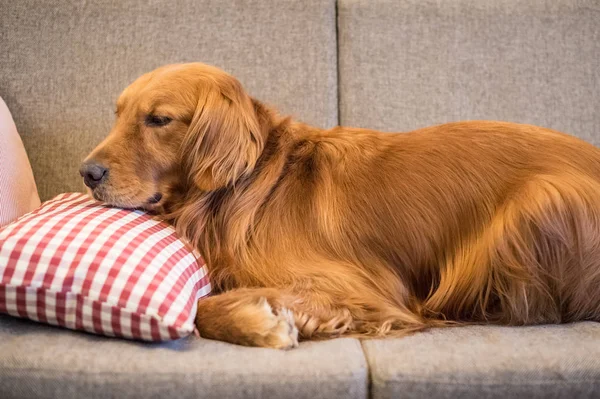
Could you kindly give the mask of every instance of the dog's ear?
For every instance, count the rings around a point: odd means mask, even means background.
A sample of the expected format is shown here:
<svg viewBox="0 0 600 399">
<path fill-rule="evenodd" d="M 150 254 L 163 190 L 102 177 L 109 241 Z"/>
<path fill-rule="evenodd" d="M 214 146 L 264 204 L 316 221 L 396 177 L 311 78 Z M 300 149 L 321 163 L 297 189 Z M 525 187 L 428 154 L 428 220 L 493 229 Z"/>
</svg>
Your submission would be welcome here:
<svg viewBox="0 0 600 399">
<path fill-rule="evenodd" d="M 252 171 L 263 149 L 265 139 L 260 129 L 258 118 L 252 101 L 235 78 L 227 75 L 206 82 L 199 89 L 198 104 L 182 146 L 184 166 L 188 174 L 190 182 L 202 190 L 211 191 L 232 184 L 240 177 Z"/>
</svg>

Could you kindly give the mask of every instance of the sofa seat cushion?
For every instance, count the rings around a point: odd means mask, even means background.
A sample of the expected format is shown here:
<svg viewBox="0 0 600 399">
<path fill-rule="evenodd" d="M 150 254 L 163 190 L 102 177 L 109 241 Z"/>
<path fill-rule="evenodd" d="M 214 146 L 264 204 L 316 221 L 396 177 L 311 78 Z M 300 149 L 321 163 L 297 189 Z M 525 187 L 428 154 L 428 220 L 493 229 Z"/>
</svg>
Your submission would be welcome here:
<svg viewBox="0 0 600 399">
<path fill-rule="evenodd" d="M 193 337 L 162 343 L 146 343 L 114 339 L 70 331 L 2 315 L 0 321 L 0 399 L 21 398 L 129 398 L 157 399 L 172 398 L 233 398 L 238 397 L 261 398 L 363 398 L 367 397 L 368 379 L 367 367 L 359 341 L 347 338 L 321 342 L 301 343 L 299 348 L 288 351 L 244 347 Z"/>
<path fill-rule="evenodd" d="M 398 339 L 365 341 L 363 345 L 371 373 L 373 398 L 527 398 L 600 398 L 600 323 L 584 322 L 575 324 L 527 327 L 503 327 L 481 326 L 438 329 Z"/>
</svg>

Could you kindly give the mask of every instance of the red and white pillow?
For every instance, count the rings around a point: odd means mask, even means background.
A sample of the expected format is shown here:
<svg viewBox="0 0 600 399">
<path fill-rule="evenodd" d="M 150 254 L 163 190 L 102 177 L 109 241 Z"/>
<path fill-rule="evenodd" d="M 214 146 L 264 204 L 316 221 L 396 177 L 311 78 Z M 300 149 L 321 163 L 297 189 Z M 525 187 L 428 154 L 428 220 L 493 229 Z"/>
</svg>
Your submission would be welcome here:
<svg viewBox="0 0 600 399">
<path fill-rule="evenodd" d="M 83 330 L 98 334 L 153 341 L 177 339 L 193 332 L 198 299 L 210 293 L 210 287 L 205 264 L 198 254 L 189 250 L 168 224 L 156 220 L 143 211 L 112 208 L 96 202 L 82 193 L 61 194 L 13 223 L 0 229 L 0 312 L 72 329 Z"/>
</svg>

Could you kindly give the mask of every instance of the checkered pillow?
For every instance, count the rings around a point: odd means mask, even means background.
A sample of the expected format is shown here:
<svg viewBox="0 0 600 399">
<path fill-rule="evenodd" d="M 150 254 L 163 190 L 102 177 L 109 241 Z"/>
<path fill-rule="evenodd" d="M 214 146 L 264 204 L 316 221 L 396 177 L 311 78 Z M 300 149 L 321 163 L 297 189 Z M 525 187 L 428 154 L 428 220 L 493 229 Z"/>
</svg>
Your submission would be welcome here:
<svg viewBox="0 0 600 399">
<path fill-rule="evenodd" d="M 169 225 L 155 220 L 145 212 L 113 208 L 97 203 L 81 193 L 61 195 L 45 203 L 39 208 L 0 230 L 0 312 L 72 329 L 83 330 L 98 334 L 153 341 L 177 339 L 193 332 L 197 300 L 210 292 L 205 263 L 186 247 Z"/>
</svg>

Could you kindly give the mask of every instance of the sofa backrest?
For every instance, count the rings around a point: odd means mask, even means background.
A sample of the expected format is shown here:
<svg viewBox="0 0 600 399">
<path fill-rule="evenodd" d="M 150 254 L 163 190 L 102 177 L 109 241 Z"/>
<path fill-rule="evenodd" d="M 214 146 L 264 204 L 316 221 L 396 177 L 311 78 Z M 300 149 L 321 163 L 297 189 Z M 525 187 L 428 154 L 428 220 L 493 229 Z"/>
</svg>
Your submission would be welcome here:
<svg viewBox="0 0 600 399">
<path fill-rule="evenodd" d="M 58 0 L 47 2 L 33 0 L 11 1 L 0 0 L 0 93 L 11 111 L 29 154 L 42 201 L 62 192 L 84 189 L 77 171 L 81 160 L 108 132 L 113 122 L 114 101 L 123 88 L 143 73 L 167 63 L 201 61 L 217 66 L 238 77 L 250 94 L 308 123 L 328 128 L 338 124 L 392 131 L 407 131 L 433 124 L 467 119 L 493 119 L 536 124 L 571 133 L 600 146 L 600 4 L 595 0 L 337 0 L 151 0 L 96 1 Z"/>
<path fill-rule="evenodd" d="M 234 0 L 147 0 L 101 1 L 55 0 L 46 2 L 33 0 L 8 1 L 0 0 L 0 92 L 12 113 L 30 158 L 42 201 L 61 192 L 84 190 L 78 171 L 81 160 L 108 132 L 114 120 L 114 103 L 119 93 L 138 76 L 163 64 L 197 61 L 213 64 L 236 76 L 250 94 L 308 123 L 330 127 L 338 122 L 335 2 L 331 0 L 238 1 Z"/>
<path fill-rule="evenodd" d="M 600 146 L 600 3 L 596 0 L 363 0 L 338 0 L 340 108 L 340 124 L 373 128 L 388 131 L 405 131 L 451 121 L 484 119 L 536 124 L 573 134 Z"/>
</svg>

